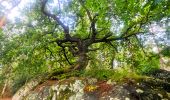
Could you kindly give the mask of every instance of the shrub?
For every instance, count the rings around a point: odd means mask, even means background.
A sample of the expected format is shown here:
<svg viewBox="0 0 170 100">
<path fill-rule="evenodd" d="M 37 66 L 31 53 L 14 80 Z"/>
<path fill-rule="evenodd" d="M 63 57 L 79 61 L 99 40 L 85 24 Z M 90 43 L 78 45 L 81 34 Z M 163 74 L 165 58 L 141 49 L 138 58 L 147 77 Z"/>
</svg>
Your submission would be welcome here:
<svg viewBox="0 0 170 100">
<path fill-rule="evenodd" d="M 157 57 L 154 57 L 150 58 L 150 59 L 146 61 L 146 60 L 142 62 L 139 66 L 136 67 L 136 72 L 139 74 L 148 74 L 153 72 L 154 71 L 159 69 L 160 68 L 159 64 L 160 66 L 159 59 Z"/>
<path fill-rule="evenodd" d="M 106 80 L 110 78 L 111 78 L 115 71 L 114 70 L 106 69 L 89 69 L 91 70 L 87 70 L 81 75 L 83 76 L 92 77 L 96 78 L 100 80 Z"/>
</svg>

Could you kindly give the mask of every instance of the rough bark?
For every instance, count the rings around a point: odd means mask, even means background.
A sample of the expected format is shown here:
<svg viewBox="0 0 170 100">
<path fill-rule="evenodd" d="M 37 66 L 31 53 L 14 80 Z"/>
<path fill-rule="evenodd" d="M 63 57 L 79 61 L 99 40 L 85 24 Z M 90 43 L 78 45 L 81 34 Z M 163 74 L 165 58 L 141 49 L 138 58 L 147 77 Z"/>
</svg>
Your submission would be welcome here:
<svg viewBox="0 0 170 100">
<path fill-rule="evenodd" d="M 74 65 L 74 70 L 81 70 L 85 69 L 88 63 L 88 59 L 86 53 L 81 53 L 78 55 L 78 59 L 75 66 Z"/>
</svg>

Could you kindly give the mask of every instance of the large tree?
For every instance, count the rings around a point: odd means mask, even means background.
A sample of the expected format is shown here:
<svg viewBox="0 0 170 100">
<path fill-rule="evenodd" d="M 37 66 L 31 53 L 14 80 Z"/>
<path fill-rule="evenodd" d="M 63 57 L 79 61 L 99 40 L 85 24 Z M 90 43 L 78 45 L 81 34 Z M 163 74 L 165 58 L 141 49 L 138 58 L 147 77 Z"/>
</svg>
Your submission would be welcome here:
<svg viewBox="0 0 170 100">
<path fill-rule="evenodd" d="M 52 20 L 56 21 L 57 24 L 59 24 L 63 31 L 63 38 L 58 38 L 52 42 L 57 42 L 57 46 L 59 46 L 65 50 L 65 48 L 68 48 L 69 52 L 78 57 L 78 59 L 75 65 L 73 65 L 73 69 L 84 69 L 88 63 L 87 54 L 87 53 L 91 51 L 89 49 L 91 45 L 102 42 L 104 43 L 108 43 L 111 45 L 113 41 L 127 40 L 131 37 L 136 37 L 137 39 L 137 35 L 141 33 L 147 33 L 144 28 L 151 22 L 157 20 L 161 20 L 161 19 L 169 16 L 169 1 L 157 0 L 144 1 L 132 0 L 118 0 L 120 1 L 114 0 L 99 0 L 101 1 L 82 0 L 70 1 L 70 5 L 69 3 L 67 10 L 69 11 L 66 13 L 70 13 L 77 16 L 75 16 L 75 20 L 76 26 L 72 29 L 70 29 L 68 25 L 61 20 L 60 15 L 59 13 L 55 14 L 54 12 L 54 14 L 47 10 L 46 6 L 48 2 L 48 0 L 42 0 L 42 3 L 41 12 Z M 123 27 L 121 31 L 118 31 L 121 33 L 116 33 L 111 27 L 118 28 L 121 26 L 114 27 L 113 25 L 115 24 L 114 20 L 118 20 L 119 22 Z M 84 35 L 83 37 L 79 36 L 75 36 L 71 34 L 80 34 Z M 66 59 L 68 60 L 66 55 L 65 54 Z M 76 31 L 71 31 L 71 30 L 75 30 Z"/>
<path fill-rule="evenodd" d="M 94 51 L 103 49 L 108 53 L 106 49 L 116 52 L 121 49 L 120 46 L 124 46 L 124 50 L 126 49 L 131 52 L 137 52 L 132 50 L 136 45 L 143 47 L 139 37 L 140 34 L 145 34 L 150 32 L 149 25 L 155 22 L 158 22 L 162 20 L 169 20 L 170 12 L 170 4 L 169 0 L 61 0 L 40 0 L 42 1 L 37 0 L 33 5 L 29 6 L 29 9 L 23 8 L 26 12 L 22 12 L 27 16 L 27 22 L 21 21 L 15 23 L 15 25 L 8 23 L 8 26 L 10 29 L 21 28 L 17 31 L 11 31 L 14 33 L 20 32 L 20 34 L 12 35 L 10 38 L 13 44 L 9 43 L 6 50 L 1 54 L 8 57 L 3 58 L 2 62 L 7 63 L 4 61 L 9 60 L 12 62 L 20 62 L 22 66 L 33 66 L 35 63 L 35 66 L 40 66 L 45 63 L 55 61 L 59 62 L 66 61 L 70 66 L 68 71 L 73 70 L 80 70 L 84 69 L 88 65 L 89 57 L 92 51 L 95 56 Z M 100 48 L 101 45 L 105 47 L 104 48 Z M 101 59 L 105 58 L 102 55 Z M 97 54 L 100 56 L 101 52 Z M 112 53 L 111 56 L 115 56 Z M 131 60 L 132 58 L 135 56 L 131 56 Z M 63 66 L 61 63 L 59 66 Z M 24 29 L 24 31 L 21 30 Z M 8 49 L 11 48 L 11 50 Z"/>
</svg>

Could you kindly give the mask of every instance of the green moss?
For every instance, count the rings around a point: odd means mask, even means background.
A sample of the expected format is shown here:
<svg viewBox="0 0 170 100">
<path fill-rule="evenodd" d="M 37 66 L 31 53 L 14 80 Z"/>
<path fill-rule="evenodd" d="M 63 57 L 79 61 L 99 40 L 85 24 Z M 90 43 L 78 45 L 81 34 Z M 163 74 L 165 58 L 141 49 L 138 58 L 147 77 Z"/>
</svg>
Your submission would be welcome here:
<svg viewBox="0 0 170 100">
<path fill-rule="evenodd" d="M 110 79 L 113 74 L 114 74 L 114 70 L 104 69 L 98 69 L 94 70 L 96 69 L 90 69 L 92 70 L 87 70 L 81 75 L 84 77 L 91 77 L 96 78 L 100 80 L 106 80 Z"/>
<path fill-rule="evenodd" d="M 76 71 L 73 71 L 61 74 L 52 75 L 50 78 L 53 79 L 60 79 L 58 80 L 66 79 L 70 77 L 76 77 L 80 76 L 80 71 L 74 70 Z"/>
</svg>

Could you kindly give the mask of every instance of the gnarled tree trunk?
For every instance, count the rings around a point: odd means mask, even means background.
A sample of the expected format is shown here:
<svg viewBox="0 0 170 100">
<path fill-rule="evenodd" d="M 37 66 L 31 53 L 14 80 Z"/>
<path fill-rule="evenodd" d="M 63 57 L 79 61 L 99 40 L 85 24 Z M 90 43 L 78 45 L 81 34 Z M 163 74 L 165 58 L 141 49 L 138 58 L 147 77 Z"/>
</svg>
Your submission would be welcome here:
<svg viewBox="0 0 170 100">
<path fill-rule="evenodd" d="M 76 63 L 74 66 L 74 70 L 81 70 L 85 69 L 88 64 L 88 60 L 87 56 L 85 52 L 81 52 L 83 53 L 79 53 L 77 62 Z"/>
</svg>

